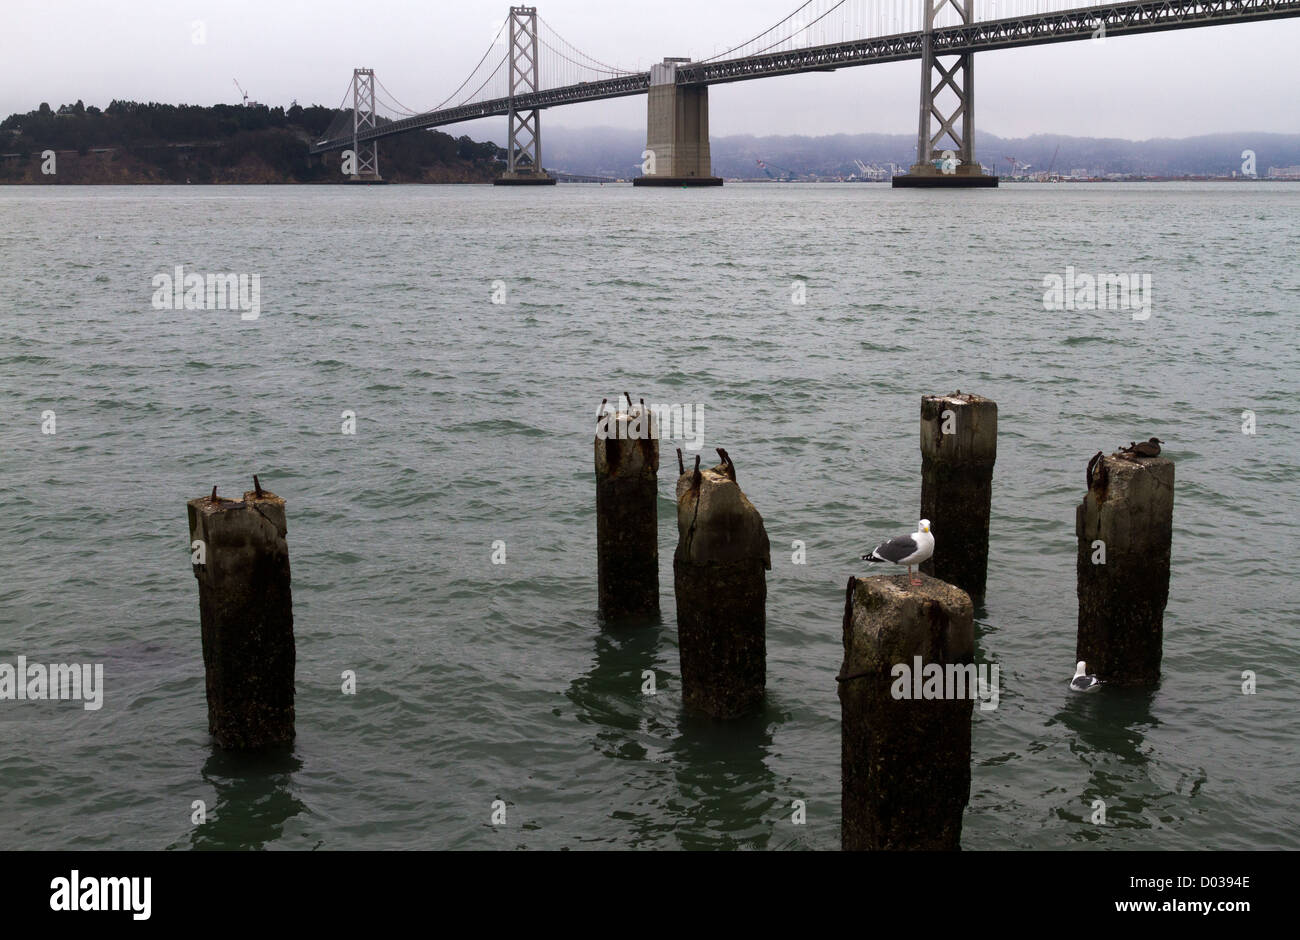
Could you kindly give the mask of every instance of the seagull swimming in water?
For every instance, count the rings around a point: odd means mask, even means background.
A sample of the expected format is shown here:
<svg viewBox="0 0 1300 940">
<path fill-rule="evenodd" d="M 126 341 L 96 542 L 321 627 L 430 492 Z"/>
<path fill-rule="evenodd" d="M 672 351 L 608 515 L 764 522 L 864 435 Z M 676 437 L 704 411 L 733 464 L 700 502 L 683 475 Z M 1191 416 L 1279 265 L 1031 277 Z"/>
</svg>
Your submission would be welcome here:
<svg viewBox="0 0 1300 940">
<path fill-rule="evenodd" d="M 907 567 L 909 580 L 912 585 L 920 585 L 923 581 L 912 577 L 912 567 L 929 559 L 933 555 L 935 540 L 931 533 L 929 520 L 923 519 L 918 522 L 918 531 L 908 536 L 898 536 L 881 543 L 870 553 L 862 556 L 862 559 L 874 563 L 888 562 Z"/>
<path fill-rule="evenodd" d="M 1076 666 L 1076 671 L 1070 683 L 1070 688 L 1075 691 L 1089 691 L 1094 689 L 1101 683 L 1096 675 L 1088 675 L 1086 671 L 1086 665 L 1085 661 L 1079 661 Z"/>
</svg>

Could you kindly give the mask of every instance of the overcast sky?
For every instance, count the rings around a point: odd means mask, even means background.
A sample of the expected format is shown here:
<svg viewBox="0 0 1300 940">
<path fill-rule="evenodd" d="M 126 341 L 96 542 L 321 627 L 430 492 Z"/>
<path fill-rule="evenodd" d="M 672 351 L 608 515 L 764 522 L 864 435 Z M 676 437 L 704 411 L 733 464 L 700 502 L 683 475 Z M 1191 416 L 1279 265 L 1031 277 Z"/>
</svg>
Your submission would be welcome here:
<svg viewBox="0 0 1300 940">
<path fill-rule="evenodd" d="M 338 105 L 355 66 L 373 67 L 386 87 L 405 104 L 423 109 L 448 95 L 476 65 L 510 6 L 510 0 L 364 0 L 4 0 L 0 42 L 0 115 L 77 100 L 103 107 L 113 98 L 206 104 L 240 101 L 234 78 L 259 102 Z M 1039 133 L 1143 139 L 1220 132 L 1300 132 L 1300 18 L 1026 48 L 977 55 L 976 119 L 979 129 L 1006 137 Z M 709 91 L 712 134 L 915 133 L 920 63 L 913 61 L 715 86 Z M 800 0 L 537 0 L 539 12 L 560 33 L 588 54 L 621 67 L 646 67 L 665 56 L 707 56 L 749 38 L 793 11 Z M 644 128 L 645 100 L 635 97 L 547 110 L 543 126 Z M 479 138 L 497 136 L 501 117 L 463 126 L 463 131 Z M 191 41 L 194 21 L 205 25 L 205 42 Z"/>
</svg>

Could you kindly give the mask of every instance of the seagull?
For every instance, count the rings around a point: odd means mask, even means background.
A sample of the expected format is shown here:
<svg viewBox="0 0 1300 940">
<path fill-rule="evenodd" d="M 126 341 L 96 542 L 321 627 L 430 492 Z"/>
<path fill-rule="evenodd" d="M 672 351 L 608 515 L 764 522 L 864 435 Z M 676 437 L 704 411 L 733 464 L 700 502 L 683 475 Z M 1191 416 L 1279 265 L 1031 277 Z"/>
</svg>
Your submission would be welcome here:
<svg viewBox="0 0 1300 940">
<path fill-rule="evenodd" d="M 1076 671 L 1070 683 L 1070 688 L 1075 691 L 1087 691 L 1094 690 L 1101 683 L 1097 676 L 1086 674 L 1086 665 L 1085 661 L 1079 661 L 1076 666 Z"/>
<path fill-rule="evenodd" d="M 920 585 L 923 581 L 912 577 L 912 566 L 917 565 L 929 559 L 933 555 L 935 540 L 931 533 L 929 520 L 923 519 L 918 522 L 918 531 L 908 536 L 898 536 L 881 543 L 872 552 L 860 557 L 872 563 L 889 562 L 907 567 L 911 585 Z"/>
<path fill-rule="evenodd" d="M 1161 449 L 1160 445 L 1165 442 L 1155 437 L 1151 437 L 1149 440 L 1139 443 L 1130 443 L 1129 447 L 1122 449 L 1121 453 L 1129 456 L 1150 458 L 1159 456 Z"/>
</svg>

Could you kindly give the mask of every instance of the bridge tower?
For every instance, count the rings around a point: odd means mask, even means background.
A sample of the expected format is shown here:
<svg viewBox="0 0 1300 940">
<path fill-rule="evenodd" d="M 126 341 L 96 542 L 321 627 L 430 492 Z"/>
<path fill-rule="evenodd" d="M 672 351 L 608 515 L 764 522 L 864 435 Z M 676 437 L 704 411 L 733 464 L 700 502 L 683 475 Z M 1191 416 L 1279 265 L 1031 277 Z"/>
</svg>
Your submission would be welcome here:
<svg viewBox="0 0 1300 940">
<path fill-rule="evenodd" d="M 633 186 L 721 186 L 724 180 L 712 175 L 708 114 L 708 86 L 678 83 L 678 64 L 691 61 L 683 58 L 666 58 L 662 63 L 652 65 L 647 100 L 648 113 L 646 150 L 643 155 L 642 176 L 633 179 Z"/>
<path fill-rule="evenodd" d="M 494 182 L 498 185 L 553 185 L 557 181 L 546 174 L 541 161 L 540 126 L 540 109 L 516 111 L 514 98 L 521 93 L 536 93 L 539 89 L 537 15 L 536 7 L 512 6 L 510 10 L 509 81 L 510 108 L 508 115 L 508 163 L 506 173 Z"/>
<path fill-rule="evenodd" d="M 377 140 L 358 141 L 358 134 L 376 127 L 374 70 L 365 68 L 356 68 L 354 72 L 352 85 L 353 99 L 353 170 L 349 180 L 356 182 L 383 182 L 379 172 Z"/>
<path fill-rule="evenodd" d="M 933 29 L 946 7 L 951 6 L 959 20 L 942 25 L 963 25 L 971 23 L 974 0 L 922 0 L 925 11 L 917 158 L 907 175 L 893 177 L 893 187 L 997 187 L 997 177 L 984 174 L 974 155 L 974 74 L 972 53 L 948 56 L 950 63 L 946 66 L 932 50 Z M 946 116 L 942 109 L 946 103 L 951 109 Z"/>
</svg>

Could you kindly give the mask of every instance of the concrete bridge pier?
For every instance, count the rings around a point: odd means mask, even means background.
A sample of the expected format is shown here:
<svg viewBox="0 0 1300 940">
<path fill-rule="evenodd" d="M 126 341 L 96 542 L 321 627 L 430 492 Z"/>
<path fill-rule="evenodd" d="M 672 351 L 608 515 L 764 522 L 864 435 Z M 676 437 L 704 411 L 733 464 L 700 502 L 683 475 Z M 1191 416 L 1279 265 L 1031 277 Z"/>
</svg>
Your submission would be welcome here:
<svg viewBox="0 0 1300 940">
<path fill-rule="evenodd" d="M 712 175 L 708 120 L 708 86 L 677 84 L 677 64 L 688 59 L 666 58 L 663 63 L 652 65 L 648 94 L 647 151 L 643 156 L 643 176 L 633 180 L 633 186 L 722 186 L 723 180 Z"/>
</svg>

